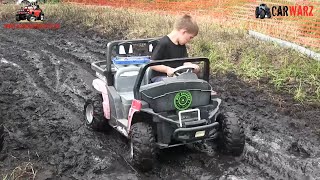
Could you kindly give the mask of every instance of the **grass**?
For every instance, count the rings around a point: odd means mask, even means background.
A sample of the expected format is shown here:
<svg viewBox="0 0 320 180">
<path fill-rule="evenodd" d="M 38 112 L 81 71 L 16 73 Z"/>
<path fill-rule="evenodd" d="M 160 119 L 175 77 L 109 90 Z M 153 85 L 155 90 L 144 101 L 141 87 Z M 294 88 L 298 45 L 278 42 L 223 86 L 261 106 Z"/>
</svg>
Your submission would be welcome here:
<svg viewBox="0 0 320 180">
<path fill-rule="evenodd" d="M 293 95 L 294 99 L 301 102 L 319 102 L 319 91 L 320 83 L 319 79 L 320 73 L 320 62 L 307 58 L 292 50 L 281 48 L 265 43 L 260 43 L 256 46 L 249 40 L 241 43 L 243 48 L 238 49 L 231 47 L 227 44 L 220 46 L 217 45 L 218 48 L 211 53 L 211 59 L 213 70 L 217 72 L 221 71 L 226 73 L 226 68 L 230 71 L 234 71 L 246 81 L 257 82 L 262 79 L 267 78 L 269 79 L 268 83 L 272 85 L 277 90 L 287 92 Z M 241 53 L 231 65 L 230 59 L 232 59 L 232 53 L 228 53 L 231 49 Z M 221 64 L 226 67 L 221 69 Z M 223 62 L 216 62 L 221 61 Z"/>
<path fill-rule="evenodd" d="M 197 17 L 201 30 L 198 36 L 188 45 L 190 56 L 202 56 L 209 57 L 211 64 L 212 74 L 233 72 L 249 83 L 259 86 L 262 80 L 268 80 L 264 83 L 277 91 L 291 94 L 293 99 L 302 103 L 313 102 L 320 103 L 320 62 L 309 58 L 293 50 L 280 47 L 276 44 L 272 43 L 259 41 L 248 36 L 246 31 L 228 26 L 225 28 L 213 19 L 202 16 Z M 112 9 L 107 7 L 66 5 L 52 4 L 47 4 L 42 6 L 46 14 L 46 18 L 50 21 L 60 22 L 63 27 L 71 26 L 74 28 L 83 27 L 100 33 L 107 37 L 129 39 L 162 36 L 170 32 L 175 17 L 172 15 L 147 12 L 139 12 L 134 10 L 124 9 Z M 15 8 L 12 5 L 0 6 L 0 18 L 9 20 L 14 19 Z M 240 21 L 236 27 L 245 26 Z M 235 23 L 233 22 L 224 22 L 227 23 Z"/>
<path fill-rule="evenodd" d="M 34 168 L 32 163 L 30 162 L 26 162 L 24 163 L 23 163 L 19 166 L 16 167 L 11 173 L 12 174 L 7 174 L 1 179 L 4 180 L 24 180 L 26 179 L 31 180 L 35 179 L 37 172 Z"/>
<path fill-rule="evenodd" d="M 318 9 L 319 4 L 314 4 L 314 18 L 310 18 L 309 16 L 301 17 L 295 17 L 291 16 L 285 17 L 273 17 L 272 20 L 262 20 L 253 18 L 255 11 L 255 7 L 260 3 L 252 0 L 227 0 L 222 1 L 194 0 L 173 0 L 159 1 L 149 0 L 129 1 L 131 0 L 113 1 L 97 0 L 95 1 L 86 1 L 87 4 L 109 3 L 109 5 L 116 7 L 122 6 L 133 7 L 140 10 L 143 9 L 149 9 L 165 11 L 167 13 L 175 13 L 180 11 L 189 12 L 191 11 L 195 13 L 210 14 L 214 17 L 218 17 L 221 19 L 227 19 L 232 22 L 232 26 L 240 24 L 248 29 L 253 30 L 286 40 L 301 44 L 319 52 L 318 40 L 317 35 L 320 33 L 316 30 L 317 26 L 317 21 L 319 21 L 319 12 L 315 10 Z M 271 0 L 267 2 L 268 6 L 291 5 L 302 5 L 307 2 L 285 2 L 278 0 Z M 74 2 L 85 2 L 82 0 L 68 0 Z"/>
</svg>

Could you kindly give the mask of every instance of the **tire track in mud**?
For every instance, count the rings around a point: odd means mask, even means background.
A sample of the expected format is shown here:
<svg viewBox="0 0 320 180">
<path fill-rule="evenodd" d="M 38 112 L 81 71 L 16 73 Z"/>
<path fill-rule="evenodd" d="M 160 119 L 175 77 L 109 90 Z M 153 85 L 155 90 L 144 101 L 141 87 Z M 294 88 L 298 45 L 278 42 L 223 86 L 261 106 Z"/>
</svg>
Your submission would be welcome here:
<svg viewBox="0 0 320 180">
<path fill-rule="evenodd" d="M 84 98 L 90 95 L 90 85 L 94 74 L 90 68 L 90 63 L 106 58 L 103 52 L 105 45 L 98 42 L 108 42 L 102 38 L 95 41 L 83 36 L 61 32 L 33 31 L 17 31 L 12 34 L 6 33 L 0 35 L 0 54 L 6 58 L 26 69 L 37 85 L 45 92 L 49 92 L 50 99 L 58 102 L 71 110 L 72 120 L 63 120 L 63 127 L 59 127 L 57 120 L 48 114 L 44 118 L 48 118 L 51 129 L 47 128 L 39 134 L 54 133 L 53 139 L 58 141 L 61 147 L 54 150 L 60 155 L 51 163 L 55 165 L 62 162 L 62 166 L 58 166 L 56 174 L 81 179 L 101 179 L 105 178 L 114 179 L 137 179 L 143 177 L 154 179 L 258 179 L 293 179 L 316 178 L 320 176 L 318 140 L 310 130 L 303 130 L 304 125 L 297 120 L 274 113 L 268 105 L 267 97 L 253 98 L 259 93 L 250 89 L 246 92 L 248 88 L 232 77 L 224 79 L 219 76 L 217 81 L 212 83 L 222 94 L 227 109 L 238 113 L 245 124 L 247 140 L 244 154 L 238 158 L 228 157 L 216 154 L 209 143 L 208 148 L 201 148 L 193 147 L 172 149 L 164 152 L 160 161 L 157 165 L 155 170 L 146 174 L 140 172 L 136 173 L 130 168 L 123 158 L 126 147 L 126 141 L 114 131 L 106 134 L 88 132 L 84 127 L 69 127 L 76 121 L 77 126 L 81 124 L 79 120 L 81 106 Z M 60 136 L 52 129 L 61 129 Z M 7 49 L 11 49 L 15 53 L 10 53 Z M 42 119 L 41 122 L 43 126 L 46 121 Z M 73 158 L 81 156 L 79 160 Z M 229 84 L 234 84 L 239 87 L 235 87 Z M 41 142 L 44 147 L 50 148 Z M 311 144 L 306 143 L 310 140 Z"/>
<path fill-rule="evenodd" d="M 73 111 L 73 113 L 77 113 L 78 111 L 71 102 L 69 103 L 64 100 L 58 96 L 56 96 L 56 94 L 48 84 L 47 78 L 44 77 L 43 72 L 40 71 L 43 69 L 41 69 L 37 71 L 34 66 L 33 66 L 28 63 L 30 59 L 27 57 L 25 57 L 17 55 L 10 55 L 9 58 L 14 59 L 20 59 L 12 61 L 14 62 L 25 68 L 29 70 L 28 73 L 35 81 L 38 87 L 44 90 L 52 100 L 57 101 L 65 107 Z M 8 50 L 10 50 L 10 46 L 5 48 Z M 17 48 L 14 49 L 17 50 Z"/>
<path fill-rule="evenodd" d="M 75 112 L 82 112 L 82 105 L 84 101 L 84 97 L 89 94 L 91 90 L 89 86 L 85 86 L 89 83 L 82 81 L 88 79 L 82 77 L 88 77 L 92 76 L 88 71 L 81 67 L 74 63 L 76 60 L 69 56 L 68 61 L 65 60 L 68 55 L 52 50 L 54 47 L 49 45 L 47 46 L 43 46 L 46 50 L 39 49 L 37 52 L 28 50 L 28 45 L 18 40 L 19 47 L 12 48 L 11 45 L 2 45 L 8 50 L 12 50 L 11 52 L 15 51 L 20 50 L 20 52 L 10 55 L 15 62 L 26 68 L 30 70 L 30 74 L 35 78 L 38 83 L 39 87 L 43 88 L 44 90 L 49 92 L 51 99 L 57 100 L 61 103 L 66 104 L 66 107 L 71 109 Z M 59 75 L 60 72 L 65 73 L 66 77 Z M 83 72 L 75 75 L 74 71 Z M 69 84 L 74 86 L 70 87 L 67 83 L 64 82 L 69 81 Z M 58 78 L 55 80 L 49 78 L 56 77 Z M 61 87 L 57 86 L 61 81 Z M 15 54 L 23 54 L 23 56 Z M 6 40 L 10 42 L 9 38 Z M 55 95 L 58 93 L 60 96 Z M 51 51 L 47 51 L 48 48 Z M 62 95 L 61 99 L 59 97 Z M 74 107 L 75 104 L 77 108 Z"/>
<path fill-rule="evenodd" d="M 12 96 L 20 95 L 16 102 L 7 103 L 1 104 L 7 106 L 9 105 L 10 109 L 2 116 L 6 121 L 6 128 L 8 132 L 7 142 L 6 144 L 9 157 L 16 157 L 10 161 L 13 168 L 21 165 L 20 162 L 26 162 L 31 158 L 37 165 L 40 159 L 50 162 L 45 164 L 45 170 L 53 169 L 60 164 L 58 161 L 60 156 L 64 156 L 63 151 L 57 151 L 57 148 L 66 148 L 69 144 L 65 144 L 61 138 L 59 133 L 62 133 L 64 139 L 69 139 L 70 137 L 67 132 L 71 132 L 75 129 L 79 129 L 76 124 L 69 124 L 71 119 L 75 119 L 75 116 L 60 104 L 49 99 L 46 99 L 47 93 L 36 85 L 33 79 L 28 73 L 24 71 L 22 67 L 9 61 L 2 59 L 0 65 L 1 69 L 5 68 L 9 76 L 1 72 L 1 77 L 2 82 L 7 83 L 7 79 L 2 79 L 5 78 L 11 77 L 15 78 L 10 87 L 1 86 L 3 91 L 10 92 L 10 88 L 14 88 Z M 1 168 L 1 171 L 8 168 L 8 163 L 5 167 Z M 1 96 L 1 99 L 12 99 L 9 97 L 5 97 Z M 39 166 L 35 166 L 36 169 L 41 169 L 41 165 Z M 46 106 L 38 106 L 41 104 Z"/>
<path fill-rule="evenodd" d="M 227 109 L 237 112 L 245 124 L 246 142 L 245 152 L 243 158 L 244 164 L 240 165 L 240 169 L 245 164 L 249 164 L 259 170 L 262 177 L 277 179 L 320 179 L 320 136 L 314 133 L 313 129 L 318 127 L 309 127 L 311 122 L 306 119 L 294 119 L 292 113 L 290 116 L 283 114 L 277 112 L 277 108 L 267 99 L 271 99 L 260 90 L 256 90 L 240 81 L 236 76 L 230 74 L 229 77 L 225 77 L 217 76 L 212 78 L 213 85 L 226 101 L 224 105 Z M 235 173 L 243 171 L 236 170 Z M 315 117 L 320 116 L 315 114 Z"/>
<path fill-rule="evenodd" d="M 244 158 L 246 162 L 256 167 L 269 176 L 275 178 L 275 177 L 283 179 L 310 179 L 320 177 L 319 171 L 320 169 L 320 161 L 317 138 L 313 135 L 305 132 L 285 132 L 285 129 L 290 129 L 289 123 L 297 120 L 279 116 L 280 123 L 278 128 L 276 122 L 270 123 L 264 123 L 272 118 L 257 116 L 254 119 L 250 118 L 248 122 L 253 121 L 260 122 L 260 126 L 269 127 L 269 128 L 273 127 L 272 130 L 261 127 L 248 127 L 253 128 L 260 128 L 260 131 L 247 129 L 247 148 Z M 310 145 L 309 141 L 311 141 L 316 143 Z M 310 164 L 314 164 L 311 167 Z"/>
<path fill-rule="evenodd" d="M 99 172 L 104 169 L 108 170 L 112 166 L 113 171 L 118 173 L 112 175 L 104 175 L 103 177 L 109 178 L 112 177 L 117 178 L 121 176 L 131 176 L 134 180 L 136 176 L 135 174 L 130 174 L 130 167 L 128 171 L 128 168 L 126 164 L 116 163 L 113 161 L 118 161 L 119 157 L 114 153 L 110 152 L 110 149 L 102 150 L 103 154 L 110 154 L 113 156 L 106 158 L 101 158 L 94 154 L 97 151 L 101 151 L 101 135 L 97 135 L 96 137 L 91 137 L 87 135 L 87 131 L 82 125 L 80 129 L 76 129 L 64 131 L 62 130 L 67 127 L 73 127 L 69 125 L 71 125 L 80 120 L 74 121 L 74 120 L 79 118 L 73 118 L 73 120 L 69 120 L 67 124 L 63 125 L 63 127 L 56 127 L 52 130 L 59 129 L 58 132 L 63 133 L 60 135 L 56 134 L 55 136 L 58 138 L 58 142 L 62 141 L 66 142 L 70 145 L 61 145 L 60 149 L 55 149 L 61 154 L 62 152 L 62 157 L 66 157 L 71 158 L 71 161 L 58 157 L 50 163 L 57 164 L 56 162 L 60 162 L 63 165 L 59 165 L 57 169 L 58 169 L 57 174 L 65 176 L 73 171 L 76 171 L 72 176 L 78 176 L 77 180 L 78 179 L 88 179 L 83 177 L 83 174 L 87 174 L 88 177 L 93 176 L 99 179 Z M 61 92 L 56 92 L 53 90 L 54 84 L 46 84 L 48 80 L 46 78 L 57 76 L 52 69 L 42 68 L 45 66 L 52 66 L 52 63 L 46 58 L 39 59 L 38 57 L 34 58 L 26 58 L 16 59 L 20 56 L 15 56 L 11 54 L 8 54 L 10 48 L 4 44 L 3 49 L 4 51 L 0 53 L 3 54 L 18 63 L 26 69 L 34 78 L 33 79 L 37 82 L 36 85 L 42 85 L 41 89 L 48 92 L 52 94 L 50 98 L 53 101 L 58 101 L 65 105 L 66 103 L 63 98 L 58 98 L 61 94 Z M 75 160 L 75 159 L 79 153 L 73 154 L 74 150 L 81 149 L 83 148 L 78 146 L 72 143 L 73 142 L 67 139 L 76 139 L 80 140 L 81 144 L 88 149 L 90 149 L 91 153 L 90 158 L 82 159 L 89 154 L 84 149 L 84 153 L 80 153 L 80 157 L 79 160 Z M 20 54 L 29 51 L 27 50 L 19 50 L 19 48 L 30 49 L 29 46 L 23 46 L 24 43 L 18 41 L 18 51 L 12 51 L 16 54 Z M 76 106 L 74 102 L 71 102 L 69 107 L 73 112 L 69 113 L 74 116 L 82 118 L 82 114 L 79 114 L 76 110 L 76 108 L 72 108 L 72 105 Z M 39 49 L 31 49 L 33 50 L 32 54 L 41 57 L 45 57 L 45 55 L 41 53 Z M 38 67 L 32 63 L 38 60 L 45 65 Z M 12 43 L 11 39 L 2 38 L 5 42 Z M 75 131 L 81 130 L 80 134 L 69 133 Z M 80 79 L 75 78 L 70 80 L 69 79 L 69 83 Z M 47 77 L 48 74 L 46 74 L 48 70 L 52 73 Z M 44 118 L 48 118 L 48 122 L 49 120 L 54 118 L 50 117 L 41 117 Z M 88 173 L 81 169 L 81 168 L 88 169 Z M 71 67 L 78 66 L 74 62 Z M 116 172 L 120 170 L 118 169 L 123 169 L 123 172 Z M 82 73 L 83 74 L 84 70 L 83 68 L 80 68 Z M 84 137 L 88 137 L 81 140 L 80 137 Z M 55 140 L 52 136 L 52 140 L 49 142 L 55 141 Z M 33 52 L 33 51 L 39 50 L 37 53 Z M 88 134 L 92 136 L 92 132 Z M 50 169 L 51 169 L 47 164 L 46 166 Z M 69 64 L 67 62 L 64 66 Z M 59 53 L 55 52 L 56 54 L 59 55 Z M 41 80 L 39 80 L 39 74 Z M 82 166 L 81 163 L 85 163 Z M 76 170 L 80 167 L 80 170 Z M 53 174 L 51 171 L 49 174 Z M 73 71 L 72 67 L 70 70 Z M 64 153 L 64 148 L 66 153 Z M 106 164 L 106 162 L 110 162 Z M 68 148 L 66 147 L 71 146 Z"/>
</svg>

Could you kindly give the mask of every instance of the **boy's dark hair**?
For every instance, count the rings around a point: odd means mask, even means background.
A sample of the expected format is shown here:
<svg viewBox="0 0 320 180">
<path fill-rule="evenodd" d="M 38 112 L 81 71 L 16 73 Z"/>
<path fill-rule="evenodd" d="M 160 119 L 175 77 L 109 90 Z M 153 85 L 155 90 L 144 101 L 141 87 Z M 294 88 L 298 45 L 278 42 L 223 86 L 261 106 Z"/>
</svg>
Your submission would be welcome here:
<svg viewBox="0 0 320 180">
<path fill-rule="evenodd" d="M 182 16 L 177 19 L 174 24 L 174 29 L 178 30 L 185 29 L 186 29 L 188 33 L 190 33 L 194 35 L 197 35 L 199 30 L 199 28 L 195 20 L 189 15 L 186 14 Z"/>
</svg>

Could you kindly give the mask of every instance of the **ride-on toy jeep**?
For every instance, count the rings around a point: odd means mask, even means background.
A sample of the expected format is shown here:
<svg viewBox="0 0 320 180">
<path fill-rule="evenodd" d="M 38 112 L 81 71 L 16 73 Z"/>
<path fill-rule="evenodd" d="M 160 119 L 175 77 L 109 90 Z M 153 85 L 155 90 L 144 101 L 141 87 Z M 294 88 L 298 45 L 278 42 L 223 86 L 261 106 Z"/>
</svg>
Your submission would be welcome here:
<svg viewBox="0 0 320 180">
<path fill-rule="evenodd" d="M 30 5 L 30 4 L 24 7 L 20 7 L 22 8 L 16 13 L 16 21 L 24 20 L 33 21 L 39 20 L 43 21 L 44 19 L 44 14 L 42 10 L 39 6 L 40 5 Z"/>
<path fill-rule="evenodd" d="M 271 12 L 269 7 L 265 4 L 260 4 L 257 8 L 256 6 L 255 14 L 256 18 L 264 19 L 265 17 L 270 18 L 271 18 Z"/>
<path fill-rule="evenodd" d="M 220 108 L 221 100 L 213 93 L 212 88 L 208 82 L 209 78 L 209 60 L 206 58 L 187 58 L 156 61 L 150 62 L 150 54 L 158 39 L 153 38 L 149 39 L 114 41 L 107 44 L 107 61 L 93 62 L 91 68 L 96 71 L 97 79 L 93 80 L 92 84 L 97 93 L 92 99 L 87 100 L 84 106 L 84 113 L 86 125 L 91 128 L 97 130 L 104 130 L 111 126 L 129 139 L 130 145 L 130 160 L 132 164 L 138 167 L 142 170 L 150 170 L 153 166 L 156 155 L 159 149 L 168 148 L 181 145 L 209 140 L 217 139 L 222 150 L 235 155 L 240 155 L 243 151 L 245 141 L 243 128 L 238 119 L 234 113 L 222 113 Z M 203 68 L 202 79 L 193 73 L 192 67 L 182 66 L 175 69 L 175 77 L 168 77 L 159 82 L 151 83 L 152 70 L 148 67 L 163 64 L 169 65 L 175 62 L 198 62 Z M 146 49 L 146 54 L 142 55 L 140 49 Z M 137 54 L 134 52 L 136 45 L 138 50 Z"/>
</svg>

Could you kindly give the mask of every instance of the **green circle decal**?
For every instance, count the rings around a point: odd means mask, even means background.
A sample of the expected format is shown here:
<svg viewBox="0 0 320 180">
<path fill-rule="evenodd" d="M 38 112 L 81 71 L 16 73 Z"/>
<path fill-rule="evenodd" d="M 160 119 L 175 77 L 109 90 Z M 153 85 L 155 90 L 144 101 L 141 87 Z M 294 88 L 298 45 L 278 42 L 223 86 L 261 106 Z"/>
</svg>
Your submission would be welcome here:
<svg viewBox="0 0 320 180">
<path fill-rule="evenodd" d="M 192 94 L 188 91 L 182 91 L 178 92 L 175 96 L 174 101 L 174 105 L 176 109 L 180 110 L 184 110 L 190 107 L 190 106 L 192 102 Z"/>
</svg>

